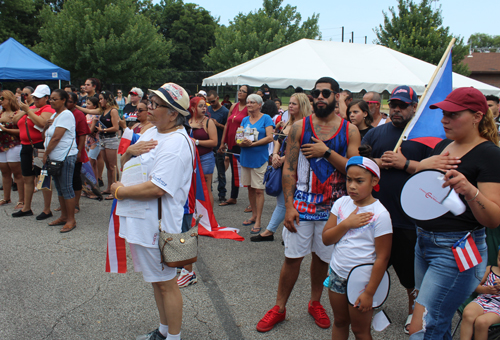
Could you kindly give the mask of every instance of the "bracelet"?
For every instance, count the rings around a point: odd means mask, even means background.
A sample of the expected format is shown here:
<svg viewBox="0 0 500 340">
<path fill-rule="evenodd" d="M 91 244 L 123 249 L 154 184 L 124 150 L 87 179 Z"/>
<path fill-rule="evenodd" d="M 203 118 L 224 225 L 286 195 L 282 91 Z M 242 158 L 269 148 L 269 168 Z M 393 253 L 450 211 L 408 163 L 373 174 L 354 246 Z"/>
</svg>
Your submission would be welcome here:
<svg viewBox="0 0 500 340">
<path fill-rule="evenodd" d="M 117 187 L 115 191 L 115 195 L 114 195 L 117 200 L 123 200 L 123 198 L 121 199 L 118 198 L 117 193 L 119 189 L 120 188 L 125 186 L 120 186 L 118 187 Z"/>
<path fill-rule="evenodd" d="M 410 164 L 410 160 L 408 159 L 407 159 L 403 168 L 403 171 L 406 171 L 408 168 Z"/>
<path fill-rule="evenodd" d="M 477 189 L 477 191 L 474 197 L 473 198 L 469 200 L 465 199 L 466 202 L 470 202 L 477 198 L 477 197 L 479 193 L 479 189 Z"/>
</svg>

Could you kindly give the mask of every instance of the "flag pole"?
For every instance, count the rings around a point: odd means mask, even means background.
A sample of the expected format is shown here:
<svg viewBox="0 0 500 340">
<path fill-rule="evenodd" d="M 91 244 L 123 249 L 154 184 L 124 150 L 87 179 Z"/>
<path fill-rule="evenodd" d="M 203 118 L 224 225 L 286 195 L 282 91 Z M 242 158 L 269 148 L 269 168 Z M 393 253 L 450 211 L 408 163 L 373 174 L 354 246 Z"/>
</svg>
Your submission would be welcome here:
<svg viewBox="0 0 500 340">
<path fill-rule="evenodd" d="M 423 100 L 422 100 L 427 94 L 428 90 L 433 82 L 439 71 L 444 63 L 445 60 L 454 45 L 456 41 L 456 38 L 452 38 L 438 65 L 436 66 L 435 70 L 422 95 L 417 106 L 417 108 L 415 112 L 419 112 L 418 111 Z M 411 122 L 412 121 L 408 122 L 403 131 L 393 151 L 397 152 L 403 141 L 404 136 L 407 130 L 411 123 Z M 413 117 L 412 120 L 414 119 Z"/>
</svg>

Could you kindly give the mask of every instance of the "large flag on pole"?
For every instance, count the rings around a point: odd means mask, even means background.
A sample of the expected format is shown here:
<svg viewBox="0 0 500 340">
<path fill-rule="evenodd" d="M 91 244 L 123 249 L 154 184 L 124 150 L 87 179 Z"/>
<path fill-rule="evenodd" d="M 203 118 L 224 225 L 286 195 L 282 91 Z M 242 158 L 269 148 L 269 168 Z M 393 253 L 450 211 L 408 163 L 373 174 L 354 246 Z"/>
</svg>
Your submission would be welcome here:
<svg viewBox="0 0 500 340">
<path fill-rule="evenodd" d="M 419 142 L 433 148 L 438 143 L 445 138 L 445 133 L 441 122 L 442 114 L 442 110 L 431 110 L 429 107 L 430 105 L 444 100 L 448 94 L 452 92 L 452 51 L 450 49 L 444 62 L 432 82 L 427 85 L 426 94 L 422 98 L 414 118 L 408 125 L 403 138 L 404 141 L 409 140 Z"/>
<path fill-rule="evenodd" d="M 119 236 L 119 216 L 116 215 L 117 200 L 114 198 L 112 205 L 109 224 L 108 233 L 107 247 L 106 266 L 106 272 L 117 273 L 127 273 L 127 268 L 126 249 L 125 240 Z"/>
</svg>

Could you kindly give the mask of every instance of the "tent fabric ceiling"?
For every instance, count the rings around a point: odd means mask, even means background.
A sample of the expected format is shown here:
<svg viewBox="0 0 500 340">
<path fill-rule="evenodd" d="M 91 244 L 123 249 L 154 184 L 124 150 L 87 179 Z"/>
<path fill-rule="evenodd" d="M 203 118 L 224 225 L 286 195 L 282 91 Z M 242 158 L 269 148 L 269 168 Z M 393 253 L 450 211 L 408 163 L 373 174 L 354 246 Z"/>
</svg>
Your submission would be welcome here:
<svg viewBox="0 0 500 340">
<path fill-rule="evenodd" d="M 48 61 L 24 46 L 12 38 L 10 38 L 0 45 L 0 80 L 63 80 L 70 81 L 70 72 Z"/>
<path fill-rule="evenodd" d="M 207 78 L 203 79 L 203 86 L 232 85 L 241 85 L 246 84 L 257 87 L 266 84 L 272 88 L 284 89 L 290 86 L 296 87 L 300 86 L 305 89 L 312 89 L 317 79 L 325 76 L 329 76 L 337 80 L 342 88 L 347 89 L 353 92 L 370 91 L 382 92 L 386 90 L 390 92 L 399 85 L 410 85 L 417 93 L 422 94 L 434 71 L 436 66 L 418 59 L 379 45 L 370 45 L 303 39 Z M 500 89 L 464 76 L 453 73 L 453 88 L 472 86 L 482 91 L 486 95 L 491 94 L 500 95 Z"/>
</svg>

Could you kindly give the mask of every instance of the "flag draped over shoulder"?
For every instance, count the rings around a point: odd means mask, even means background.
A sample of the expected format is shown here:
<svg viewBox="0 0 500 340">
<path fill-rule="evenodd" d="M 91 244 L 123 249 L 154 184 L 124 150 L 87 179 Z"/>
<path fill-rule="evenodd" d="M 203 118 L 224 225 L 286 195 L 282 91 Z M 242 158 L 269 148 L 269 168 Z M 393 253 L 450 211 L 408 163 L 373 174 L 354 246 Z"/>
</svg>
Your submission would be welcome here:
<svg viewBox="0 0 500 340">
<path fill-rule="evenodd" d="M 203 215 L 199 224 L 199 235 L 222 239 L 230 239 L 240 241 L 244 240 L 243 236 L 238 235 L 239 229 L 234 228 L 222 227 L 219 225 L 213 213 L 213 209 L 210 202 L 208 190 L 201 166 L 198 152 L 196 151 L 195 173 L 196 185 L 196 191 L 195 200 L 196 198 L 195 213 L 192 222 L 194 225 L 195 217 L 199 215 Z M 106 272 L 117 273 L 126 273 L 127 269 L 126 251 L 125 240 L 119 236 L 119 216 L 116 215 L 116 210 L 117 200 L 114 198 L 112 206 L 108 231 L 107 253 L 106 260 Z M 137 142 L 140 136 L 127 128 L 124 132 L 119 148 L 124 152 L 119 154 L 124 154 L 127 148 Z M 123 141 L 124 137 L 128 139 Z M 187 198 L 192 200 L 192 197 Z"/>
<path fill-rule="evenodd" d="M 431 84 L 428 84 L 428 88 L 425 96 L 420 99 L 421 102 L 415 116 L 410 123 L 409 123 L 402 140 L 412 140 L 426 145 L 432 148 L 438 143 L 445 138 L 445 133 L 441 122 L 442 114 L 442 110 L 431 110 L 429 107 L 430 105 L 444 100 L 448 94 L 452 92 L 452 66 L 451 49 L 445 60 Z"/>
</svg>

